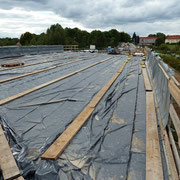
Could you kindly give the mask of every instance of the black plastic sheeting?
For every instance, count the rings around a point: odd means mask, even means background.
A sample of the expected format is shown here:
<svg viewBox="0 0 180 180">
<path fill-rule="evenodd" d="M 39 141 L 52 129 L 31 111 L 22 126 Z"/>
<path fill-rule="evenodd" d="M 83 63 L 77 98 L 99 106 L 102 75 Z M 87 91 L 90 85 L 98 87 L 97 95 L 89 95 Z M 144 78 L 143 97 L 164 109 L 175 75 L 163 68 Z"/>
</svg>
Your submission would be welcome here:
<svg viewBox="0 0 180 180">
<path fill-rule="evenodd" d="M 10 59 L 0 60 L 0 63 L 6 63 L 15 62 L 17 61 L 22 62 L 26 65 L 38 63 L 43 62 L 42 64 L 38 64 L 36 65 L 19 68 L 17 68 L 9 70 L 6 68 L 1 67 L 0 70 L 3 69 L 7 69 L 4 71 L 0 71 L 0 79 L 4 79 L 19 75 L 35 71 L 46 68 L 58 65 L 69 62 L 77 60 L 81 58 L 82 59 L 88 59 L 89 57 L 89 54 L 74 53 L 56 53 L 44 55 L 32 56 L 28 56 L 14 59 Z M 96 56 L 95 54 L 94 56 L 90 56 L 92 58 Z M 48 61 L 52 61 L 53 62 L 48 62 Z M 47 63 L 44 63 L 45 62 Z"/>
<path fill-rule="evenodd" d="M 49 71 L 45 71 L 37 74 L 33 74 L 33 75 L 11 81 L 5 82 L 7 83 L 0 84 L 0 99 L 4 99 L 8 97 L 16 94 L 31 88 L 47 82 L 53 80 L 57 78 L 68 74 L 80 69 L 88 66 L 101 60 L 109 58 L 110 57 L 106 55 L 106 56 L 88 59 L 87 56 L 86 58 L 85 56 L 83 61 L 75 62 L 77 63 L 68 64 L 64 66 L 56 67 L 58 68 Z M 1 75 L 2 73 L 5 80 L 9 75 L 9 73 L 13 73 L 13 71 L 22 71 L 20 72 L 27 71 L 23 68 L 13 69 L 12 72 L 9 72 L 12 70 L 4 71 L 0 72 Z M 64 60 L 64 63 L 60 62 L 60 64 L 66 63 L 71 61 Z M 33 66 L 31 67 L 25 67 L 31 69 L 35 67 Z M 41 65 L 39 65 L 39 69 L 42 65 L 43 67 L 44 68 L 43 64 Z M 54 64 L 49 67 L 55 66 L 55 64 Z M 73 61 L 77 60 L 79 59 L 73 59 Z"/>
<path fill-rule="evenodd" d="M 110 79 L 117 71 L 123 63 L 127 56 L 103 56 L 103 58 L 113 57 L 112 59 L 51 85 L 4 105 L 0 107 L 1 122 L 11 146 L 14 155 L 23 176 L 27 179 L 49 180 L 68 179 L 127 179 L 127 177 L 133 177 L 133 179 L 145 179 L 145 116 L 146 112 L 145 93 L 141 71 L 139 67 L 139 58 L 134 57 L 133 60 L 129 61 L 121 74 L 99 103 L 89 119 L 73 139 L 60 157 L 56 161 L 42 160 L 40 158 L 42 154 L 76 117 L 84 108 L 93 97 Z M 43 76 L 36 75 L 34 83 L 31 76 L 28 81 L 24 81 L 24 78 L 15 82 L 20 84 L 14 89 L 16 93 L 22 91 L 23 86 L 30 84 L 33 88 L 36 83 L 42 82 L 44 78 L 48 81 L 55 76 Z M 79 70 L 82 66 L 91 64 L 95 61 L 88 60 L 83 63 L 78 65 Z M 74 65 L 64 71 L 69 74 L 69 69 L 72 71 L 77 70 Z M 11 83 L 6 84 L 11 90 Z M 99 59 L 94 60 L 99 62 Z"/>
</svg>

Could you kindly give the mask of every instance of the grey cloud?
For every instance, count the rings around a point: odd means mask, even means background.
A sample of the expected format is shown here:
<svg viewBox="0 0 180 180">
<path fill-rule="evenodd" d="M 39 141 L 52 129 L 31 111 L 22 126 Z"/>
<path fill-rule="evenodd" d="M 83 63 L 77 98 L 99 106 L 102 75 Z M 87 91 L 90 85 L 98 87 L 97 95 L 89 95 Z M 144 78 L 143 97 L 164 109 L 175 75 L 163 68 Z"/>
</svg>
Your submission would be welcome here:
<svg viewBox="0 0 180 180">
<path fill-rule="evenodd" d="M 65 17 L 81 23 L 87 27 L 94 28 L 101 28 L 105 26 L 109 26 L 127 23 L 148 22 L 154 22 L 160 20 L 167 20 L 176 18 L 180 16 L 179 10 L 180 8 L 180 4 L 175 0 L 170 1 L 166 0 L 162 1 L 163 0 L 152 1 L 154 0 L 132 0 L 128 1 L 118 0 L 113 1 L 101 0 L 98 1 L 94 0 L 88 1 L 86 0 L 82 2 L 78 0 L 72 1 L 68 0 L 61 2 L 58 0 L 52 0 L 48 2 L 48 6 L 54 11 L 58 14 Z"/>
<path fill-rule="evenodd" d="M 79 0 L 67 0 L 65 1 L 59 0 L 14 0 L 0 0 L 0 5 L 1 3 L 3 8 L 11 8 L 15 6 L 19 6 L 28 9 L 37 10 L 35 9 L 42 10 L 49 10 L 53 11 L 63 17 L 73 20 L 82 24 L 87 27 L 96 28 L 97 24 L 100 28 L 106 26 L 128 23 L 145 22 L 154 22 L 159 20 L 163 20 L 176 18 L 180 18 L 179 8 L 180 10 L 180 3 L 178 3 L 178 0 L 145 0 L 130 0 L 126 1 L 122 0 L 83 0 L 85 1 Z"/>
<path fill-rule="evenodd" d="M 46 7 L 47 0 L 44 1 L 44 4 L 43 1 L 44 0 L 36 0 L 38 1 L 34 0 L 0 0 L 0 9 L 5 9 L 9 10 L 15 7 L 21 7 L 28 10 L 39 10 L 48 9 L 48 7 Z"/>
<path fill-rule="evenodd" d="M 83 0 L 85 1 L 79 0 L 20 0 L 0 0 L 1 8 L 6 9 L 10 9 L 13 7 L 21 7 L 30 10 L 52 11 L 61 16 L 74 21 L 81 24 L 86 28 L 95 28 L 95 29 L 99 28 L 101 29 L 119 27 L 123 27 L 127 25 L 131 25 L 139 23 L 155 23 L 160 21 L 168 25 L 167 21 L 173 21 L 176 19 L 180 19 L 180 12 L 179 14 L 180 5 L 179 0 L 127 0 Z"/>
</svg>

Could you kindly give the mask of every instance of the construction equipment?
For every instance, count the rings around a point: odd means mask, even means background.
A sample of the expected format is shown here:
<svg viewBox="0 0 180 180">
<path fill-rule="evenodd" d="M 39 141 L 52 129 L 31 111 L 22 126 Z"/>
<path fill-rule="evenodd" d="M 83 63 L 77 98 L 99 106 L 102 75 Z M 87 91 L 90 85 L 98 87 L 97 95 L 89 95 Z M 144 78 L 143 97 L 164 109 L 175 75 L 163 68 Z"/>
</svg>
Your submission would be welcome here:
<svg viewBox="0 0 180 180">
<path fill-rule="evenodd" d="M 117 55 L 115 54 L 120 54 L 120 50 L 119 49 L 115 47 L 116 48 L 111 48 L 108 53 L 108 54 L 112 54 Z"/>
</svg>

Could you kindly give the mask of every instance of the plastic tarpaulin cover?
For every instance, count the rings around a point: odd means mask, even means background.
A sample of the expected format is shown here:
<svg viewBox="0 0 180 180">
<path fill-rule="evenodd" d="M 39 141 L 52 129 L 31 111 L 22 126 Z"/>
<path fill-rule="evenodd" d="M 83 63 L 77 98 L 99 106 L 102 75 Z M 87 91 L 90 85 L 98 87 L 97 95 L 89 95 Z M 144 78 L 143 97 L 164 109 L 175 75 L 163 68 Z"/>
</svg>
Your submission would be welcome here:
<svg viewBox="0 0 180 180">
<path fill-rule="evenodd" d="M 1 122 L 11 146 L 11 148 L 20 169 L 26 179 L 48 179 L 64 179 L 125 179 L 130 176 L 136 179 L 145 179 L 145 113 L 145 91 L 141 72 L 139 68 L 139 59 L 134 57 L 128 62 L 123 71 L 107 92 L 96 108 L 89 119 L 73 139 L 63 153 L 56 161 L 44 160 L 40 159 L 41 155 L 77 116 L 94 96 L 110 79 L 117 71 L 127 57 L 128 56 L 112 56 L 112 59 L 88 69 L 68 78 L 36 91 L 4 105 L 0 107 Z M 55 76 L 51 75 L 45 77 L 37 75 L 33 79 L 44 81 L 43 79 L 49 80 Z M 16 93 L 22 89 L 21 83 L 27 84 L 23 78 L 17 87 Z M 36 85 L 36 81 L 33 82 L 32 77 L 28 77 L 29 79 L 28 83 L 32 82 L 32 86 Z M 52 70 L 58 76 L 63 74 L 64 72 L 57 71 Z M 77 70 L 75 66 L 70 66 L 71 71 Z M 85 61 L 87 65 L 94 63 L 93 61 Z M 84 65 L 80 63 L 79 69 Z"/>
</svg>

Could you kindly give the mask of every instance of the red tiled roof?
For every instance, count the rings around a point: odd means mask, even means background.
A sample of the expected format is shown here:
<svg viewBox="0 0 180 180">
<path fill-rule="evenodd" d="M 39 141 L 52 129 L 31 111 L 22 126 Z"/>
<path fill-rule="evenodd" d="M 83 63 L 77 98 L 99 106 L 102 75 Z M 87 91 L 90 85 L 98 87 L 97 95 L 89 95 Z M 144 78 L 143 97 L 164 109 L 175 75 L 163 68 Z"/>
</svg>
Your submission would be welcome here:
<svg viewBox="0 0 180 180">
<path fill-rule="evenodd" d="M 21 46 L 21 43 L 19 42 L 16 43 L 17 46 Z"/>
<path fill-rule="evenodd" d="M 151 37 L 140 37 L 140 39 L 157 39 L 157 37 L 153 37 L 155 36 Z"/>
<path fill-rule="evenodd" d="M 168 35 L 166 39 L 180 39 L 180 35 L 170 35 L 169 37 Z"/>
</svg>

